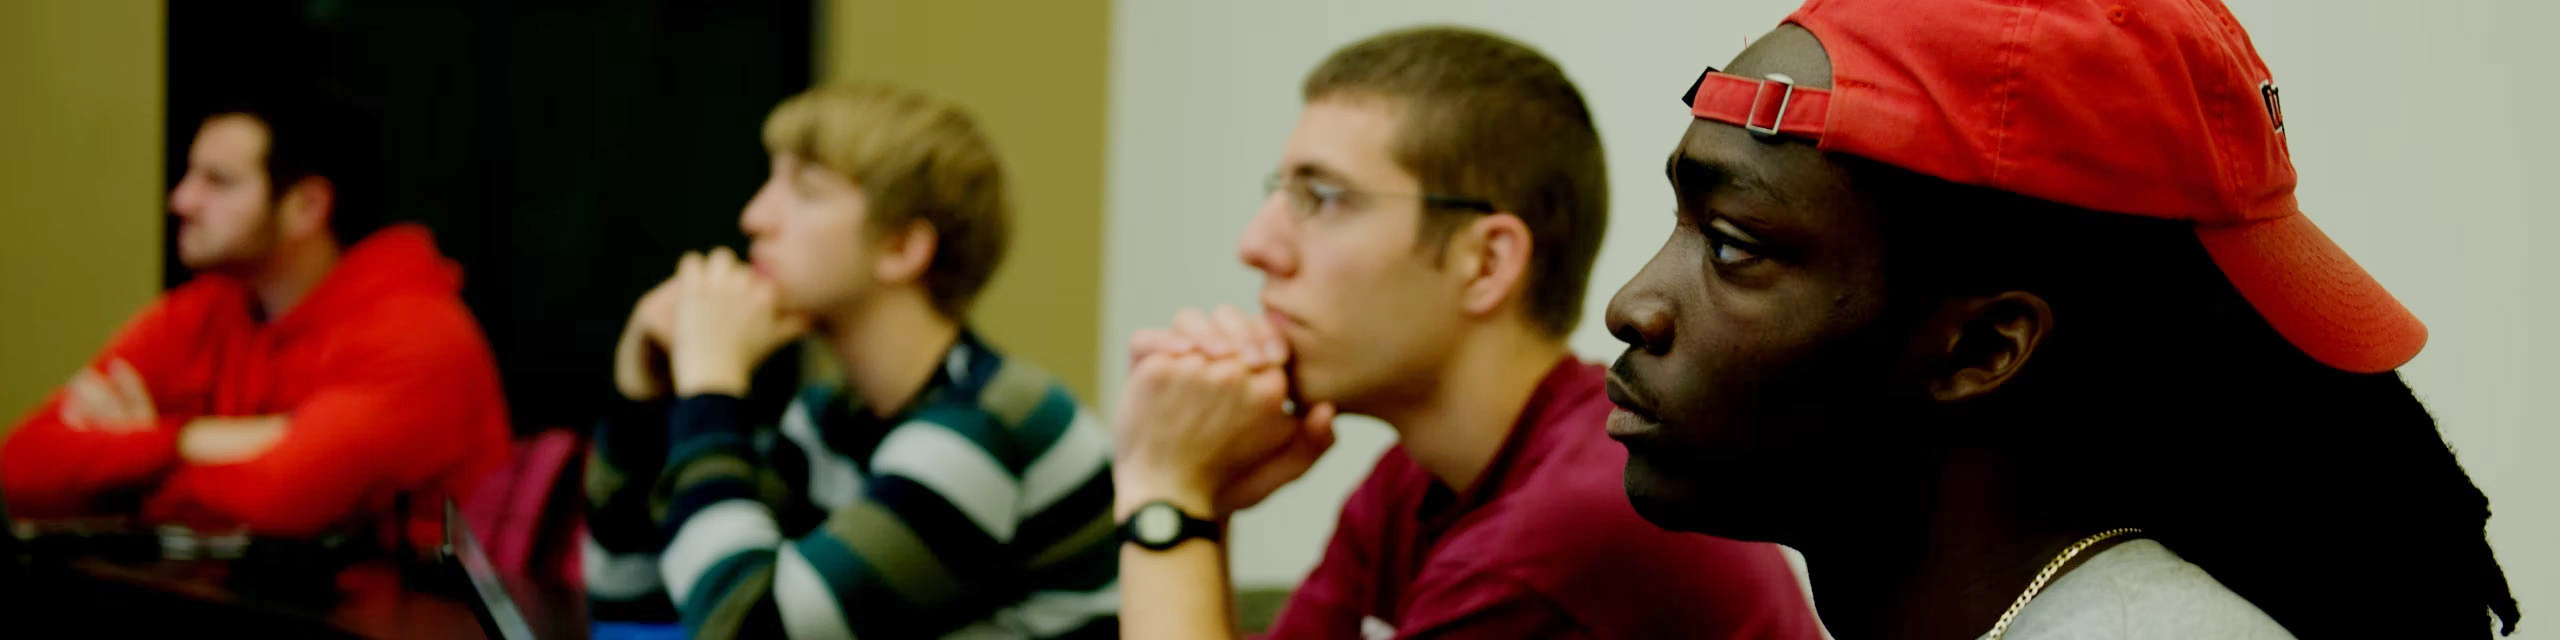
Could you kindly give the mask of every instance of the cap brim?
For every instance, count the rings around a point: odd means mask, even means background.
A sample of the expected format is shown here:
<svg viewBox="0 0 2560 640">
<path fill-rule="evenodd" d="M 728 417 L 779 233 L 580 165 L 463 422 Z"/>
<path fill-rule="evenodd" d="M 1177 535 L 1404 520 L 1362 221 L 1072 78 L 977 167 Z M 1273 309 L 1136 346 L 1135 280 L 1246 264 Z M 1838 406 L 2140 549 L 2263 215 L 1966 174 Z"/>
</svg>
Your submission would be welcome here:
<svg viewBox="0 0 2560 640">
<path fill-rule="evenodd" d="M 2306 217 L 2298 213 L 2232 225 L 2198 225 L 2197 233 L 2205 249 L 2236 288 L 2281 336 L 2318 362 L 2347 372 L 2375 373 L 2393 370 L 2415 357 L 2428 337 L 2424 325 Z"/>
</svg>

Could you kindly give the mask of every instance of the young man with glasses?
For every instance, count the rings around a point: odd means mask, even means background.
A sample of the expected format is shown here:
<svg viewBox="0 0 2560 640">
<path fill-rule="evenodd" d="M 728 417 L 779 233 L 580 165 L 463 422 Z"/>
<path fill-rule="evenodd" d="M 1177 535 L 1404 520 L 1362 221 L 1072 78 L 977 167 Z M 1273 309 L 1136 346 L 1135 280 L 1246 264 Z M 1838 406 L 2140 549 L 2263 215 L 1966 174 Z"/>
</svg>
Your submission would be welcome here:
<svg viewBox="0 0 2560 640">
<path fill-rule="evenodd" d="M 1285 608 L 1272 633 L 1282 637 L 1816 637 L 1800 586 L 1776 546 L 1663 532 L 1637 517 L 1618 488 L 1624 452 L 1604 438 L 1601 369 L 1574 359 L 1566 348 L 1607 218 L 1601 145 L 1578 91 L 1555 65 L 1528 47 L 1488 34 L 1449 27 L 1386 33 L 1338 51 L 1306 79 L 1304 110 L 1269 187 L 1274 191 L 1241 239 L 1240 257 L 1266 276 L 1260 318 L 1228 308 L 1180 313 L 1169 330 L 1140 332 L 1132 342 L 1134 368 L 1116 415 L 1115 512 L 1121 520 L 1125 638 L 1203 638 L 1233 634 L 1220 523 L 1305 471 L 1332 442 L 1330 420 L 1338 411 L 1375 416 L 1394 426 L 1400 438 L 1346 504 L 1325 557 Z"/>
</svg>

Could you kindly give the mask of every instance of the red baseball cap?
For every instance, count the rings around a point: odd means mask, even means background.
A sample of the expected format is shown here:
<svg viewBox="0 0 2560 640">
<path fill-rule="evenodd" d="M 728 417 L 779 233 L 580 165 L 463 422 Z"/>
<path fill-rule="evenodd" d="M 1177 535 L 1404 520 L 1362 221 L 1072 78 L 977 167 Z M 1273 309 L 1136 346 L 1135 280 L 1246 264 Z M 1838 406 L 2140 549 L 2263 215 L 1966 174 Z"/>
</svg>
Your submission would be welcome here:
<svg viewBox="0 0 2560 640">
<path fill-rule="evenodd" d="M 2194 222 L 2201 243 L 2235 287 L 2282 336 L 2315 360 L 2342 370 L 2370 373 L 2392 370 L 2414 357 L 2427 339 L 2424 326 L 2302 214 L 2294 194 L 2297 178 L 2286 146 L 2280 99 L 2272 77 L 2237 21 L 2218 0 L 2035 0 L 2013 1 L 1810 0 L 1786 19 L 1813 33 L 1831 59 L 1833 87 L 1800 86 L 1781 74 L 1750 78 L 1710 71 L 1689 94 L 1693 115 L 1770 135 L 1806 139 L 1826 151 L 1857 155 L 1953 182 L 1992 188 L 2092 210 Z"/>
</svg>

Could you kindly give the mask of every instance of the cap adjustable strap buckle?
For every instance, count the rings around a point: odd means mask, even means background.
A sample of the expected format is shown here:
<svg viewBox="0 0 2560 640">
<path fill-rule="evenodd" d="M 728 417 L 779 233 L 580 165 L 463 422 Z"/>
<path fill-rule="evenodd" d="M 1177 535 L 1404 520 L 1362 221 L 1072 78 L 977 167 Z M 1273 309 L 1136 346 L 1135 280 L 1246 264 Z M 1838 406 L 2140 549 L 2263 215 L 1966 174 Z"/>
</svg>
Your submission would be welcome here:
<svg viewBox="0 0 2560 640">
<path fill-rule="evenodd" d="M 1787 74 L 1773 73 L 1755 79 L 1719 72 L 1710 67 L 1684 97 L 1695 117 L 1739 126 L 1757 137 L 1768 138 L 1783 135 L 1818 141 L 1825 130 L 1832 90 L 1800 86 Z"/>
<path fill-rule="evenodd" d="M 1777 135 L 1784 122 L 1787 108 L 1796 88 L 1794 80 L 1785 74 L 1769 73 L 1754 91 L 1750 108 L 1741 124 L 1744 129 L 1755 135 L 1765 137 Z M 1769 109 L 1768 89 L 1773 83 L 1781 87 L 1776 97 L 1774 110 Z M 1754 124 L 1763 112 L 1769 112 L 1769 125 L 1763 128 Z"/>
</svg>

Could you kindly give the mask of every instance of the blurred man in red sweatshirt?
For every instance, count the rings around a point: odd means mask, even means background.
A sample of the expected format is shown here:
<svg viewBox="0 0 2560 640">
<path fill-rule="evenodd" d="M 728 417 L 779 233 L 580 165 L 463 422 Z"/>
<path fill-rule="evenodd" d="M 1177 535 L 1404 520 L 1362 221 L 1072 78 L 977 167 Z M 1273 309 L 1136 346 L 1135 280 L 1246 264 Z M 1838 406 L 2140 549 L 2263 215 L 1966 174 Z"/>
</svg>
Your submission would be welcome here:
<svg viewBox="0 0 2560 640">
<path fill-rule="evenodd" d="M 0 493 L 13 517 L 136 515 L 147 521 L 286 536 L 355 530 L 384 521 L 405 497 L 412 539 L 427 539 L 445 497 L 458 495 L 506 459 L 510 433 L 493 358 L 472 316 L 457 296 L 462 274 L 436 250 L 428 230 L 411 224 L 376 229 L 378 155 L 357 112 L 321 101 L 270 99 L 217 110 L 202 122 L 188 153 L 186 174 L 168 198 L 179 227 L 176 253 L 197 275 L 148 306 L 64 386 L 17 423 L 0 450 Z"/>
</svg>

